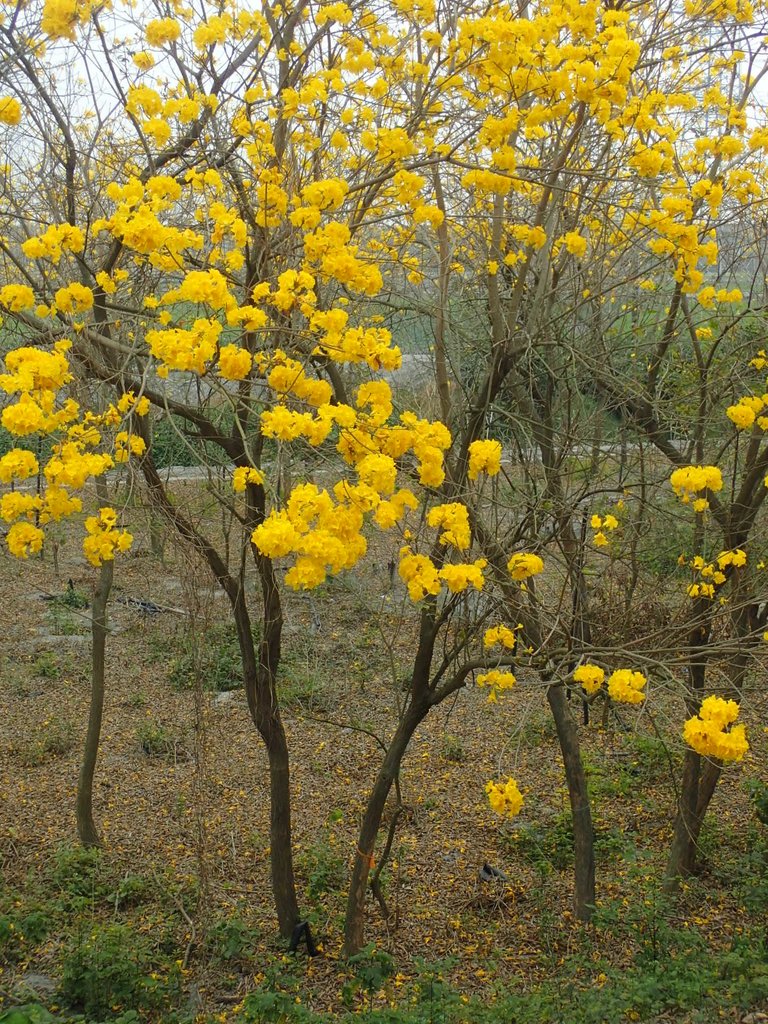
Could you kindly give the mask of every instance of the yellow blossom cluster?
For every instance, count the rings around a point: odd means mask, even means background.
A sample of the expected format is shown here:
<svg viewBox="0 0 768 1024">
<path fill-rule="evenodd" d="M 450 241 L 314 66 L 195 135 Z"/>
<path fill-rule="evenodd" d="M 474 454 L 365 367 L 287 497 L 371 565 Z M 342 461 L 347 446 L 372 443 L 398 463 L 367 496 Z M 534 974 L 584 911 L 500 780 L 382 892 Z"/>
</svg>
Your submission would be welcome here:
<svg viewBox="0 0 768 1024">
<path fill-rule="evenodd" d="M 606 532 L 610 533 L 619 527 L 619 521 L 613 514 L 609 513 L 603 516 L 596 514 L 592 515 L 590 522 L 590 526 L 595 532 L 593 538 L 593 543 L 598 547 L 602 547 L 609 544 L 609 538 Z"/>
<path fill-rule="evenodd" d="M 486 439 L 472 442 L 469 447 L 469 453 L 468 476 L 469 480 L 476 480 L 481 473 L 485 473 L 489 476 L 497 475 L 500 470 L 502 450 L 501 442 L 494 439 Z"/>
<path fill-rule="evenodd" d="M 524 802 L 516 781 L 512 778 L 508 778 L 505 783 L 489 781 L 485 789 L 491 809 L 501 816 L 511 818 L 517 816 L 522 808 Z"/>
<path fill-rule="evenodd" d="M 126 430 L 117 431 L 114 437 L 114 455 L 92 450 L 102 442 L 101 428 L 119 425 L 124 417 L 134 413 L 144 416 L 150 408 L 147 399 L 128 392 L 101 414 L 86 412 L 82 417 L 78 404 L 71 398 L 61 397 L 72 377 L 68 357 L 69 342 L 59 342 L 49 351 L 29 346 L 14 349 L 5 356 L 7 373 L 0 375 L 0 386 L 7 394 L 18 396 L 16 401 L 4 406 L 2 424 L 13 435 L 23 437 L 34 434 L 51 438 L 50 455 L 42 466 L 35 452 L 21 447 L 14 447 L 0 459 L 0 482 L 11 485 L 37 476 L 39 484 L 37 491 L 11 491 L 0 497 L 0 517 L 11 524 L 6 540 L 9 551 L 22 559 L 42 549 L 45 535 L 42 527 L 51 522 L 57 522 L 82 510 L 82 500 L 70 492 L 82 489 L 89 480 L 101 475 L 118 462 L 127 461 L 130 454 L 143 454 L 146 445 L 142 438 Z M 126 549 L 128 535 L 107 527 L 107 519 L 91 519 L 85 544 L 86 555 L 92 562 L 98 551 Z"/>
<path fill-rule="evenodd" d="M 46 259 L 57 265 L 65 253 L 81 253 L 85 245 L 85 235 L 79 227 L 66 223 L 57 225 L 50 225 L 42 235 L 30 237 L 22 245 L 22 251 L 28 259 Z"/>
<path fill-rule="evenodd" d="M 722 474 L 719 468 L 715 466 L 697 466 L 680 467 L 671 474 L 670 481 L 674 491 L 685 504 L 690 503 L 692 498 L 694 511 L 702 512 L 709 507 L 709 501 L 704 497 L 696 497 L 706 490 L 715 492 L 720 491 L 723 486 Z"/>
<path fill-rule="evenodd" d="M 13 448 L 0 459 L 0 482 L 8 484 L 14 481 L 23 481 L 39 473 L 39 463 L 34 453 L 25 449 Z"/>
<path fill-rule="evenodd" d="M 269 372 L 267 379 L 269 385 L 281 400 L 291 396 L 308 405 L 316 408 L 328 404 L 332 396 L 332 388 L 328 382 L 309 376 L 300 362 L 290 358 L 281 350 L 277 350 L 273 357 L 274 368 Z"/>
<path fill-rule="evenodd" d="M 41 26 L 42 32 L 53 39 L 63 39 L 74 40 L 77 26 L 86 21 L 90 15 L 91 6 L 89 2 L 82 0 L 45 0 L 42 13 Z"/>
<path fill-rule="evenodd" d="M 479 674 L 476 681 L 479 687 L 489 687 L 488 703 L 496 703 L 498 699 L 498 694 L 513 687 L 516 682 L 516 678 L 513 673 L 494 668 L 485 673 Z"/>
<path fill-rule="evenodd" d="M 542 559 L 537 555 L 530 553 L 521 553 L 514 554 L 510 559 L 507 566 L 512 579 L 519 581 L 523 581 L 535 575 L 542 573 L 544 569 L 544 564 Z"/>
<path fill-rule="evenodd" d="M 13 284 L 4 286 L 0 289 L 0 304 L 13 313 L 33 309 L 35 305 L 35 298 L 33 290 L 29 286 Z"/>
<path fill-rule="evenodd" d="M 434 596 L 440 594 L 442 581 L 451 593 L 459 593 L 471 586 L 478 590 L 483 588 L 485 580 L 483 571 L 487 565 L 486 559 L 479 559 L 471 563 L 445 564 L 439 569 L 428 556 L 421 554 L 414 554 L 409 546 L 401 548 L 398 572 L 402 580 L 406 583 L 409 595 L 412 601 L 419 602 L 429 595 Z"/>
<path fill-rule="evenodd" d="M 484 634 L 483 643 L 485 648 L 490 648 L 496 646 L 501 646 L 509 650 L 514 649 L 517 639 L 515 631 L 504 625 L 501 624 L 497 626 L 488 628 Z"/>
<path fill-rule="evenodd" d="M 469 549 L 471 541 L 471 537 L 468 513 L 466 506 L 460 503 L 455 502 L 447 504 L 435 506 L 430 510 L 427 516 L 428 526 L 440 528 L 444 531 L 439 535 L 439 542 L 444 545 L 450 545 L 461 551 Z"/>
<path fill-rule="evenodd" d="M 615 701 L 632 704 L 637 704 L 642 702 L 645 696 L 643 692 L 647 682 L 646 678 L 642 673 L 628 669 L 618 669 L 613 672 L 608 680 L 608 694 Z"/>
<path fill-rule="evenodd" d="M 768 416 L 760 414 L 765 411 L 768 401 L 768 394 L 759 397 L 755 395 L 742 396 L 736 404 L 729 406 L 726 410 L 726 415 L 738 430 L 749 430 L 756 424 L 763 430 L 768 430 Z"/>
<path fill-rule="evenodd" d="M 232 484 L 233 491 L 236 493 L 244 493 L 248 484 L 259 485 L 263 485 L 265 481 L 263 473 L 254 467 L 242 466 L 236 468 L 233 473 Z"/>
<path fill-rule="evenodd" d="M 2 96 L 0 99 L 0 123 L 12 126 L 19 124 L 21 117 L 21 106 L 16 98 L 8 96 Z"/>
<path fill-rule="evenodd" d="M 717 588 L 723 585 L 727 580 L 726 570 L 730 567 L 737 568 L 745 565 L 747 560 L 746 552 L 742 549 L 734 549 L 721 552 L 714 561 L 708 562 L 700 555 L 694 556 L 688 563 L 683 555 L 678 560 L 679 565 L 688 565 L 699 576 L 687 587 L 687 595 L 693 599 L 701 597 L 713 600 Z"/>
<path fill-rule="evenodd" d="M 205 373 L 217 350 L 218 340 L 222 330 L 222 325 L 218 320 L 201 318 L 195 320 L 190 328 L 169 328 L 165 330 L 148 330 L 146 336 L 147 344 L 152 355 L 159 361 L 158 372 L 159 377 L 167 377 L 169 370 L 191 371 L 201 375 Z"/>
<path fill-rule="evenodd" d="M 111 507 L 101 507 L 97 515 L 89 517 L 85 520 L 86 536 L 83 542 L 83 549 L 85 556 L 92 565 L 99 566 L 105 561 L 113 560 L 116 552 L 125 552 L 129 550 L 133 541 L 133 537 L 128 531 L 117 529 L 117 512 Z"/>
<path fill-rule="evenodd" d="M 586 693 L 591 695 L 599 691 L 603 684 L 605 679 L 605 672 L 601 667 L 588 663 L 577 666 L 573 673 L 573 681 L 580 684 Z"/>
<path fill-rule="evenodd" d="M 688 719 L 683 726 L 683 737 L 688 745 L 701 755 L 727 761 L 741 761 L 749 749 L 744 724 L 734 724 L 740 709 L 736 702 L 711 695 L 703 700 L 698 714 Z"/>
<path fill-rule="evenodd" d="M 114 459 L 115 463 L 124 463 L 128 461 L 131 455 L 140 456 L 146 452 L 146 444 L 144 440 L 141 436 L 125 431 L 118 431 L 115 436 L 115 440 Z"/>
<path fill-rule="evenodd" d="M 347 500 L 343 488 L 337 488 L 336 500 L 315 485 L 307 483 L 294 487 L 284 509 L 272 511 L 252 533 L 252 542 L 263 555 L 273 558 L 296 554 L 296 561 L 286 574 L 286 583 L 294 589 L 313 589 L 325 581 L 329 573 L 334 575 L 355 565 L 367 550 L 367 542 L 362 534 L 363 512 L 357 503 Z"/>
</svg>

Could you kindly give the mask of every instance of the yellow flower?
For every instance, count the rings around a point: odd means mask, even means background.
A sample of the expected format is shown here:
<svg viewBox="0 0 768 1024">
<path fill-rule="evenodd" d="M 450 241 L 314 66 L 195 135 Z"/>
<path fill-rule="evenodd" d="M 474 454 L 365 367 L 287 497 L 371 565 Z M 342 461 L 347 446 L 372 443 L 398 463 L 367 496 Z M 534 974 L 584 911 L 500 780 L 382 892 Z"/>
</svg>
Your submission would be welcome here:
<svg viewBox="0 0 768 1024">
<path fill-rule="evenodd" d="M 516 682 L 516 678 L 512 672 L 496 669 L 492 669 L 486 673 L 481 674 L 477 676 L 477 685 L 481 687 L 488 686 L 489 690 L 488 701 L 494 703 L 497 701 L 497 695 L 498 691 L 502 691 L 512 688 Z"/>
<path fill-rule="evenodd" d="M 7 484 L 15 480 L 22 481 L 37 474 L 39 470 L 39 464 L 35 455 L 29 450 L 18 448 L 13 448 L 0 459 L 0 482 Z"/>
<path fill-rule="evenodd" d="M 516 643 L 516 637 L 515 632 L 502 624 L 485 630 L 483 644 L 487 648 L 500 645 L 508 649 L 513 649 Z"/>
<path fill-rule="evenodd" d="M 6 541 L 9 550 L 15 557 L 26 559 L 30 553 L 37 553 L 41 551 L 44 539 L 43 531 L 30 523 L 20 522 L 12 525 L 8 531 Z"/>
<path fill-rule="evenodd" d="M 0 98 L 0 123 L 13 126 L 18 125 L 21 119 L 21 108 L 19 102 L 14 97 L 4 96 Z"/>
<path fill-rule="evenodd" d="M 461 593 L 471 585 L 477 590 L 482 590 L 485 580 L 482 570 L 486 567 L 487 563 L 486 559 L 478 559 L 474 563 L 464 564 L 447 564 L 439 571 L 438 576 L 446 585 L 451 593 Z"/>
<path fill-rule="evenodd" d="M 647 682 L 646 677 L 639 672 L 628 669 L 619 669 L 612 673 L 608 681 L 608 693 L 612 699 L 621 702 L 633 704 L 641 703 L 645 697 L 643 690 Z"/>
<path fill-rule="evenodd" d="M 524 802 L 516 781 L 511 777 L 504 783 L 489 781 L 485 788 L 491 808 L 499 815 L 505 817 L 515 817 L 520 811 Z"/>
<path fill-rule="evenodd" d="M 252 363 L 252 357 L 248 351 L 235 345 L 231 344 L 220 347 L 218 364 L 220 376 L 227 380 L 237 381 L 245 379 L 251 371 Z"/>
<path fill-rule="evenodd" d="M 687 744 L 703 756 L 711 757 L 726 761 L 741 761 L 749 748 L 745 728 L 742 724 L 734 725 L 740 709 L 738 704 L 732 700 L 725 700 L 715 695 L 703 699 L 698 715 L 689 718 L 684 724 L 683 736 Z"/>
<path fill-rule="evenodd" d="M 521 581 L 538 574 L 542 573 L 544 569 L 544 563 L 540 557 L 531 553 L 516 553 L 510 559 L 507 566 L 509 572 L 514 580 Z"/>
<path fill-rule="evenodd" d="M 605 672 L 601 667 L 587 663 L 579 666 L 574 670 L 573 677 L 574 681 L 581 684 L 583 688 L 588 694 L 592 694 L 598 691 L 603 684 L 605 677 Z"/>
<path fill-rule="evenodd" d="M 469 447 L 469 457 L 468 476 L 470 480 L 475 480 L 482 471 L 491 477 L 499 473 L 502 451 L 501 443 L 493 439 L 473 441 Z"/>
<path fill-rule="evenodd" d="M 587 248 L 587 239 L 585 238 L 576 231 L 570 231 L 563 236 L 563 240 L 569 253 L 578 257 L 584 256 Z"/>
<path fill-rule="evenodd" d="M 725 413 L 738 429 L 745 430 L 752 427 L 756 418 L 755 412 L 747 405 L 740 402 L 727 408 Z"/>
<path fill-rule="evenodd" d="M 147 23 L 145 31 L 145 37 L 148 44 L 155 47 L 159 47 L 171 42 L 175 41 L 180 37 L 181 29 L 179 23 L 170 17 L 156 19 Z"/>
<path fill-rule="evenodd" d="M 246 489 L 247 484 L 263 485 L 264 481 L 264 474 L 259 470 L 252 467 L 237 467 L 233 473 L 232 485 L 234 493 L 243 493 Z"/>
<path fill-rule="evenodd" d="M 449 503 L 432 508 L 428 514 L 427 522 L 430 527 L 444 528 L 439 538 L 440 543 L 444 545 L 451 545 L 459 550 L 465 550 L 469 548 L 471 539 L 468 511 L 465 505 L 458 503 Z"/>
</svg>

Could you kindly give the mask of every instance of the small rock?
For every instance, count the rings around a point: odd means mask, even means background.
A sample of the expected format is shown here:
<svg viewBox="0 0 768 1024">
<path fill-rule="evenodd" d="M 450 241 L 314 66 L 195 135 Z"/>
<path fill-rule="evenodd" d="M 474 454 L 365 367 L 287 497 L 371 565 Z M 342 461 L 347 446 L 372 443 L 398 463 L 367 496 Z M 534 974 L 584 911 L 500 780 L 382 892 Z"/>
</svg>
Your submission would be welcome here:
<svg viewBox="0 0 768 1024">
<path fill-rule="evenodd" d="M 234 700 L 234 695 L 233 691 L 221 691 L 216 693 L 214 700 L 214 704 L 219 705 L 224 705 L 230 703 Z"/>
<path fill-rule="evenodd" d="M 56 990 L 58 986 L 56 981 L 48 976 L 42 974 L 30 972 L 22 976 L 20 982 L 25 988 L 30 990 L 39 996 L 52 995 Z"/>
</svg>

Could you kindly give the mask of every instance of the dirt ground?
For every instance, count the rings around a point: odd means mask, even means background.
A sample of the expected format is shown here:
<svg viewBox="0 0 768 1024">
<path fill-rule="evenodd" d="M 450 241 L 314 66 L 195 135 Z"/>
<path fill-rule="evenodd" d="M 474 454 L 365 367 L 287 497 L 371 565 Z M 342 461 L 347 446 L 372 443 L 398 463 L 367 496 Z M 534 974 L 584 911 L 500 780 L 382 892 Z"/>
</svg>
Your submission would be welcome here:
<svg viewBox="0 0 768 1024">
<path fill-rule="evenodd" d="M 260 979 L 260 962 L 278 956 L 268 876 L 268 794 L 265 752 L 248 714 L 242 690 L 217 692 L 208 685 L 227 674 L 226 601 L 211 585 L 207 572 L 167 535 L 163 560 L 149 552 L 148 530 L 139 528 L 133 553 L 116 564 L 107 659 L 107 699 L 95 794 L 96 814 L 110 861 L 121 872 L 173 879 L 184 924 L 178 952 L 205 1005 L 242 997 Z M 456 958 L 449 973 L 464 992 L 480 990 L 491 965 L 509 981 L 534 982 L 571 948 L 579 931 L 570 914 L 570 873 L 547 837 L 560 826 L 567 802 L 558 748 L 540 684 L 522 674 L 519 684 L 495 706 L 473 685 L 428 717 L 412 743 L 401 779 L 404 804 L 385 877 L 389 922 L 371 898 L 367 935 L 395 956 L 404 978 L 416 957 Z M 413 644 L 415 618 L 398 581 L 391 583 L 384 553 L 314 595 L 291 595 L 286 604 L 285 655 L 281 684 L 293 769 L 295 855 L 302 900 L 324 953 L 307 967 L 319 1006 L 339 1005 L 345 869 L 355 853 L 357 828 L 381 755 L 380 740 L 390 735 Z M 4 627 L 0 639 L 0 862 L 4 884 L 20 887 L 65 844 L 75 844 L 74 798 L 89 697 L 89 611 L 66 600 L 67 591 L 90 596 L 96 576 L 69 535 L 58 552 L 58 574 L 50 558 L 22 563 L 0 553 Z M 670 836 L 675 794 L 670 768 L 681 760 L 682 700 L 651 680 L 646 707 L 622 712 L 629 731 L 592 724 L 581 729 L 597 813 L 599 899 L 629 898 L 638 881 L 624 854 L 629 846 L 645 852 L 648 876 L 660 872 Z M 711 857 L 717 863 L 719 845 L 738 836 L 749 813 L 745 780 L 766 774 L 766 742 L 757 707 L 750 722 L 752 750 L 744 765 L 726 771 L 711 816 Z M 212 921 L 243 919 L 261 938 L 252 968 L 215 967 L 200 952 L 200 937 Z M 681 916 L 694 915 L 716 943 L 728 944 L 741 920 L 738 898 L 714 872 L 707 906 L 681 906 Z M 525 797 L 523 812 L 513 823 L 494 817 L 486 802 L 484 783 L 497 776 L 514 775 Z M 7 992 L 24 971 L 55 972 L 58 937 L 51 938 L 35 956 L 0 975 Z M 477 870 L 486 862 L 507 874 L 507 884 L 483 884 Z M 217 650 L 219 662 L 196 671 L 194 651 Z M 191 499 L 199 485 L 189 481 L 178 488 Z M 660 754 L 657 730 L 670 746 Z M 163 609 L 148 614 L 141 600 Z M 257 609 L 255 583 L 247 579 Z"/>
</svg>

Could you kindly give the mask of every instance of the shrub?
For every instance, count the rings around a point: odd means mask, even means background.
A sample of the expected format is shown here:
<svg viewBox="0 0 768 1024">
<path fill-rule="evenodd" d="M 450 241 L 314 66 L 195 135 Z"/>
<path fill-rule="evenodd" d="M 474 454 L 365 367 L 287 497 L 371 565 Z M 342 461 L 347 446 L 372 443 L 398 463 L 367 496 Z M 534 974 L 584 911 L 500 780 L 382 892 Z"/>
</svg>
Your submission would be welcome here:
<svg viewBox="0 0 768 1024">
<path fill-rule="evenodd" d="M 69 1008 L 83 1012 L 88 1017 L 97 1020 L 113 1019 L 124 1010 L 151 1010 L 161 1008 L 178 988 L 178 979 L 175 967 L 160 973 L 153 962 L 153 952 L 147 939 L 126 925 L 112 924 L 106 926 L 95 925 L 75 938 L 65 952 L 62 962 L 60 994 Z"/>
</svg>

